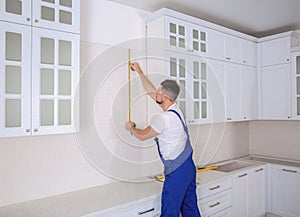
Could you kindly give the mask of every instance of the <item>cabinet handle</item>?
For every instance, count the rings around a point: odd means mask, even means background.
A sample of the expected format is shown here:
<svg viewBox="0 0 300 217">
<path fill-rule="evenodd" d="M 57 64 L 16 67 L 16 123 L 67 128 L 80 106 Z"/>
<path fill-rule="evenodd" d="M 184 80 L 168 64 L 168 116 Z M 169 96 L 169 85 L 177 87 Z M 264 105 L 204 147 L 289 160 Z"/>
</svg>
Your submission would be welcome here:
<svg viewBox="0 0 300 217">
<path fill-rule="evenodd" d="M 220 202 L 218 202 L 216 203 L 208 206 L 211 208 L 215 207 L 216 206 L 220 205 Z"/>
<path fill-rule="evenodd" d="M 38 22 L 38 19 L 33 20 L 36 22 Z"/>
<path fill-rule="evenodd" d="M 297 171 L 296 170 L 282 169 L 282 171 L 287 172 L 293 173 L 297 173 Z"/>
<path fill-rule="evenodd" d="M 244 173 L 244 174 L 238 176 L 238 178 L 240 178 L 248 175 L 246 174 L 248 173 Z"/>
<path fill-rule="evenodd" d="M 34 132 L 38 132 L 38 128 L 36 128 L 35 127 Z"/>
<path fill-rule="evenodd" d="M 219 184 L 218 186 L 216 186 L 208 189 L 211 190 L 215 190 L 221 187 L 220 186 Z"/>
<path fill-rule="evenodd" d="M 287 61 L 290 61 L 290 59 L 287 59 Z"/>
<path fill-rule="evenodd" d="M 30 129 L 26 129 L 25 132 L 28 132 L 26 133 L 30 132 Z"/>
<path fill-rule="evenodd" d="M 247 117 L 244 117 L 244 119 L 247 119 Z"/>
<path fill-rule="evenodd" d="M 30 21 L 30 18 L 28 17 L 25 19 L 28 21 Z"/>
<path fill-rule="evenodd" d="M 231 120 L 233 118 L 227 118 L 227 120 Z"/>
<path fill-rule="evenodd" d="M 151 209 L 144 211 L 136 213 L 139 215 L 143 215 L 147 213 L 151 212 L 155 210 L 155 208 L 151 208 Z"/>
<path fill-rule="evenodd" d="M 288 119 L 290 119 L 290 116 L 288 116 Z"/>
<path fill-rule="evenodd" d="M 255 170 L 255 172 L 258 172 L 263 171 L 263 168 Z"/>
</svg>

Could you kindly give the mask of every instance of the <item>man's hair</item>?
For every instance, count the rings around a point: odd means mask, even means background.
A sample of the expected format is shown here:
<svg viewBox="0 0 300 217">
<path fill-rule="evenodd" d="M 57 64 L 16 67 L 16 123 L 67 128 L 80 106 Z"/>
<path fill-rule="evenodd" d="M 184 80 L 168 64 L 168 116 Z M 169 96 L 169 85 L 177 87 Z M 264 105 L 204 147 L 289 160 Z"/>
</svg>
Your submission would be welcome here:
<svg viewBox="0 0 300 217">
<path fill-rule="evenodd" d="M 180 91 L 180 87 L 179 86 L 175 80 L 168 80 L 168 79 L 161 82 L 162 90 L 162 92 L 168 95 L 170 100 L 174 102 L 175 102 L 178 96 Z"/>
</svg>

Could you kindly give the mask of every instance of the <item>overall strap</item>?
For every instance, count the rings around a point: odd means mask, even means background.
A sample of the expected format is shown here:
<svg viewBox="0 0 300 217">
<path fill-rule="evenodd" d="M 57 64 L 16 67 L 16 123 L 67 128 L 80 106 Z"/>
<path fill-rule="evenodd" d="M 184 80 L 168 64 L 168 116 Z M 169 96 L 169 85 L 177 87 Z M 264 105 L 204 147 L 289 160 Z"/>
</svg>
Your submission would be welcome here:
<svg viewBox="0 0 300 217">
<path fill-rule="evenodd" d="M 168 110 L 168 112 L 172 112 L 176 114 L 179 118 L 183 126 L 185 133 L 186 131 L 187 136 L 189 136 L 188 131 L 188 129 L 185 123 L 182 119 L 178 112 L 172 109 L 170 110 Z"/>
</svg>

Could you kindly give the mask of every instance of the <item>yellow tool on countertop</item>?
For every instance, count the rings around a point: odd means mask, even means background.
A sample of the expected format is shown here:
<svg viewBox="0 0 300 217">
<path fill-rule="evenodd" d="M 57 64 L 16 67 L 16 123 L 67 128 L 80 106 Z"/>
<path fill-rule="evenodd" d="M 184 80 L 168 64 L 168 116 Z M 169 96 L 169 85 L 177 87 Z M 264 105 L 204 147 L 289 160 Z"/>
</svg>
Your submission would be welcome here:
<svg viewBox="0 0 300 217">
<path fill-rule="evenodd" d="M 202 172 L 210 170 L 216 169 L 220 166 L 208 166 L 206 167 L 196 168 L 196 172 Z M 161 180 L 165 178 L 165 176 L 163 175 L 157 175 L 159 176 L 155 176 L 156 180 L 160 181 Z"/>
</svg>

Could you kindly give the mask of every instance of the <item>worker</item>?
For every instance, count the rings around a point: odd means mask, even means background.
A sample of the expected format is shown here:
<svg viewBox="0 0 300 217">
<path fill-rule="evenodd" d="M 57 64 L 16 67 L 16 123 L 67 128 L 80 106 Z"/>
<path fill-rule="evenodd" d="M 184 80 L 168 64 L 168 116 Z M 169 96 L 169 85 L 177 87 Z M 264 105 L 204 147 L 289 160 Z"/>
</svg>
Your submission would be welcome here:
<svg viewBox="0 0 300 217">
<path fill-rule="evenodd" d="M 142 82 L 144 88 L 148 95 L 161 107 L 164 112 L 163 113 L 155 114 L 150 121 L 150 125 L 143 129 L 138 129 L 133 121 L 128 121 L 126 124 L 126 129 L 130 131 L 135 137 L 142 141 L 155 137 L 155 139 L 160 157 L 164 165 L 164 172 L 165 178 L 163 186 L 161 204 L 161 217 L 179 217 L 181 212 L 182 217 L 200 217 L 200 213 L 197 205 L 196 184 L 196 169 L 192 157 L 193 150 L 191 146 L 187 127 L 184 121 L 183 115 L 179 107 L 175 102 L 180 92 L 180 88 L 176 81 L 172 80 L 164 80 L 157 90 L 147 77 L 145 76 L 138 63 L 134 62 L 130 64 L 131 70 L 135 71 L 139 76 Z"/>
</svg>

